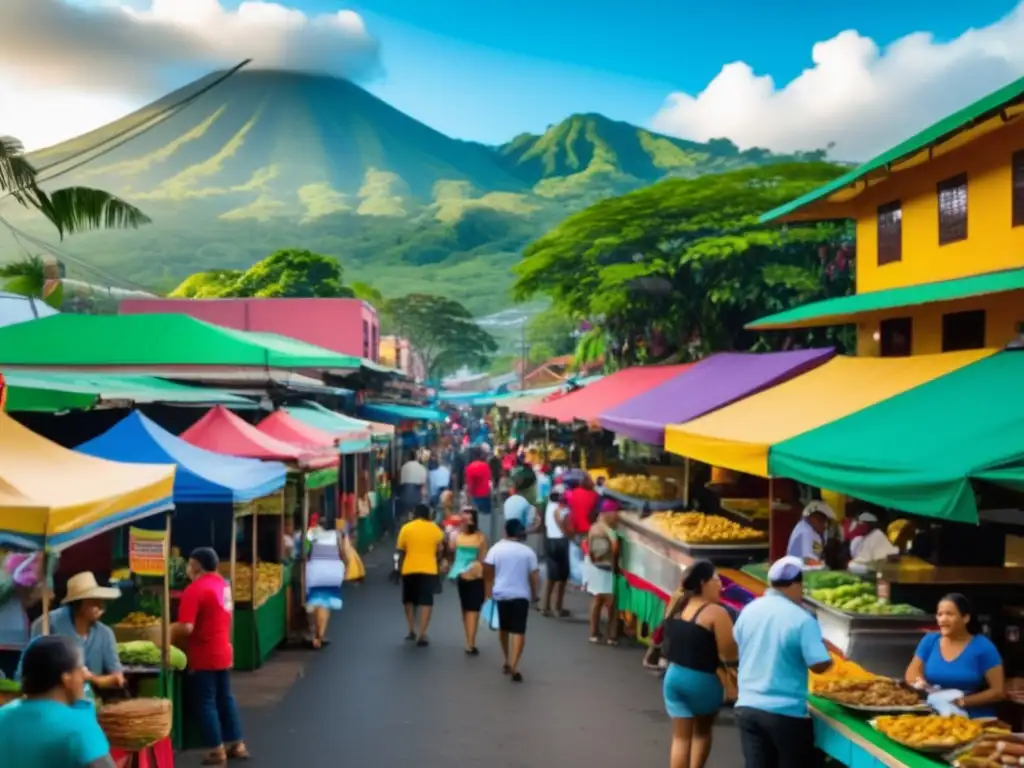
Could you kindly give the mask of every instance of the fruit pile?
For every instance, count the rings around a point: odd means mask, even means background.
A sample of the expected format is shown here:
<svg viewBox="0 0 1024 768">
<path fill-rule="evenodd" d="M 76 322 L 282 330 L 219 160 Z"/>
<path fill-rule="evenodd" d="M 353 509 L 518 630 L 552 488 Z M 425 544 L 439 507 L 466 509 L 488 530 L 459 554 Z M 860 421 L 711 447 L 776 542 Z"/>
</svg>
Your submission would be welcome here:
<svg viewBox="0 0 1024 768">
<path fill-rule="evenodd" d="M 742 526 L 726 518 L 695 512 L 674 513 L 670 512 L 658 512 L 647 518 L 647 524 L 667 537 L 690 544 L 722 544 L 763 541 L 766 536 L 763 532 Z"/>
<path fill-rule="evenodd" d="M 253 601 L 252 588 L 252 570 L 250 565 L 246 563 L 236 563 L 235 570 L 235 582 L 233 586 L 233 596 L 235 601 L 241 603 L 253 602 L 255 607 L 259 607 L 280 590 L 282 586 L 283 573 L 281 564 L 260 562 L 257 564 L 256 579 L 256 595 Z M 222 575 L 226 576 L 230 575 L 230 564 L 222 564 Z"/>
<path fill-rule="evenodd" d="M 982 734 L 982 724 L 962 716 L 914 715 L 902 715 L 900 716 L 882 716 L 875 719 L 872 723 L 877 730 L 896 742 L 915 749 L 931 750 L 936 749 L 953 749 L 972 742 Z"/>
<path fill-rule="evenodd" d="M 162 649 L 153 642 L 143 641 L 132 641 L 118 644 L 117 649 L 120 662 L 127 666 L 135 666 L 156 667 L 162 663 Z M 170 667 L 177 670 L 183 670 L 187 665 L 187 657 L 181 650 L 172 645 L 169 656 Z"/>
<path fill-rule="evenodd" d="M 162 623 L 160 618 L 140 611 L 134 611 L 125 616 L 117 625 L 136 629 L 144 629 L 158 626 Z"/>
<path fill-rule="evenodd" d="M 634 475 L 620 475 L 606 480 L 606 487 L 615 492 L 635 498 L 656 501 L 671 500 L 679 497 L 678 486 L 673 482 L 656 476 Z"/>
<path fill-rule="evenodd" d="M 900 616 L 919 615 L 924 613 L 913 606 L 906 604 L 891 604 L 877 600 L 875 587 L 867 581 L 830 588 L 811 589 L 809 597 L 819 603 L 847 613 L 863 615 L 887 615 Z"/>
</svg>

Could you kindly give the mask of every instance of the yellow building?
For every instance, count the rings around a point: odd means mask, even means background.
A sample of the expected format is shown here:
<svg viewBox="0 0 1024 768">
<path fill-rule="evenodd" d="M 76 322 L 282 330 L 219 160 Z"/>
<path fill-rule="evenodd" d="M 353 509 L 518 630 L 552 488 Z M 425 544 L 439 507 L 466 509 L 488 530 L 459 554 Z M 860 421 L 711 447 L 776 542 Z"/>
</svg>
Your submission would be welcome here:
<svg viewBox="0 0 1024 768">
<path fill-rule="evenodd" d="M 764 215 L 761 220 L 784 222 L 847 219 L 856 220 L 856 295 L 803 306 L 759 320 L 748 327 L 761 330 L 856 323 L 858 354 L 878 356 L 921 354 L 1024 343 L 1024 82 L 1024 77 L 945 119 L 831 183 Z"/>
</svg>

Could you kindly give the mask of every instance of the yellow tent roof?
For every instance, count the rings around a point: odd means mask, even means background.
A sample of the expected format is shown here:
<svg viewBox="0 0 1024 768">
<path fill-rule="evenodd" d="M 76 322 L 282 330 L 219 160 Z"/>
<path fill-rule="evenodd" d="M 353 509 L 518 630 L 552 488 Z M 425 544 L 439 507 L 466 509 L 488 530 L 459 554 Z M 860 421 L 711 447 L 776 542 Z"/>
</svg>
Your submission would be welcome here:
<svg viewBox="0 0 1024 768">
<path fill-rule="evenodd" d="M 991 355 L 996 350 L 973 350 L 963 352 L 905 357 L 836 357 L 824 364 L 784 383 L 684 424 L 670 425 L 666 428 L 665 447 L 667 451 L 716 466 L 764 477 L 768 476 L 768 453 L 771 446 L 839 419 Z"/>
<path fill-rule="evenodd" d="M 174 465 L 129 464 L 99 459 L 67 449 L 33 432 L 5 414 L 0 413 L 0 539 L 34 548 L 43 547 L 59 550 L 109 529 L 131 522 L 171 507 L 175 472 Z"/>
</svg>

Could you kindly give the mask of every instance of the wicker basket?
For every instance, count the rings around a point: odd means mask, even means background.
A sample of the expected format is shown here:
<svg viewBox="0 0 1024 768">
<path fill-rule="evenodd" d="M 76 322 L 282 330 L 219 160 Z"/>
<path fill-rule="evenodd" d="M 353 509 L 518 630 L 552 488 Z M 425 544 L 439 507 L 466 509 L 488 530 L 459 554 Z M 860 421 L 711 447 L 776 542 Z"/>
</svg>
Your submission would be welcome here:
<svg viewBox="0 0 1024 768">
<path fill-rule="evenodd" d="M 172 706 L 169 700 L 157 698 L 139 698 L 105 705 L 97 711 L 98 721 L 112 747 L 125 751 L 137 752 L 169 736 L 171 732 L 172 722 Z"/>
</svg>

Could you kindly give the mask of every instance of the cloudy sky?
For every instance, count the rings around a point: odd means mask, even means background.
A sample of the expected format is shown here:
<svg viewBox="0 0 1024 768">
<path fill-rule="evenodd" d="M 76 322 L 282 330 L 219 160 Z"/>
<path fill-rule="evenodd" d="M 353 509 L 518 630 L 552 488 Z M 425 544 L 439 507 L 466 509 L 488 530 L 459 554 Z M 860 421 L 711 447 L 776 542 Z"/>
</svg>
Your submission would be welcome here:
<svg viewBox="0 0 1024 768">
<path fill-rule="evenodd" d="M 712 3 L 683 0 L 487 0 L 365 0 L 350 5 L 328 0 L 4 0 L 4 24 L 0 26 L 0 133 L 16 135 L 30 147 L 43 147 L 101 125 L 210 69 L 250 57 L 259 65 L 330 71 L 353 78 L 390 103 L 443 132 L 456 137 L 498 143 L 526 130 L 536 132 L 574 112 L 598 112 L 672 135 L 701 140 L 725 135 L 740 144 L 781 150 L 812 149 L 834 144 L 833 157 L 862 160 L 987 92 L 1024 75 L 1024 0 L 974 0 L 966 4 L 916 0 L 809 3 L 804 0 L 722 0 Z"/>
</svg>

